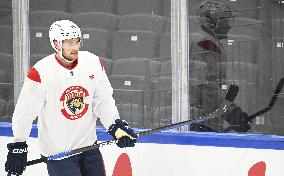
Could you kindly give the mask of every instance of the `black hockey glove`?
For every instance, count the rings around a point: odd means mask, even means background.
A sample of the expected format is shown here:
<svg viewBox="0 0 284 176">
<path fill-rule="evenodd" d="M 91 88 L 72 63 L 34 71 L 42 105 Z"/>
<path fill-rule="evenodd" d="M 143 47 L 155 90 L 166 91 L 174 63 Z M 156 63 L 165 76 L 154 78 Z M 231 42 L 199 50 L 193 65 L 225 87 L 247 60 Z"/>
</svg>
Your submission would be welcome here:
<svg viewBox="0 0 284 176">
<path fill-rule="evenodd" d="M 114 124 L 111 125 L 108 130 L 108 133 L 113 136 L 114 139 L 117 140 L 117 146 L 121 148 L 130 147 L 134 147 L 136 142 L 136 138 L 138 137 L 136 133 L 131 129 L 126 121 L 120 119 L 116 119 Z"/>
<path fill-rule="evenodd" d="M 28 145 L 27 146 L 26 142 L 18 142 L 14 143 L 11 143 L 7 144 L 8 151 L 7 160 L 5 164 L 5 171 L 9 173 L 10 174 L 18 175 L 22 175 L 22 174 L 26 167 L 27 159 L 27 153 L 28 153 L 27 149 Z"/>
<path fill-rule="evenodd" d="M 225 132 L 233 131 L 240 132 L 246 132 L 252 127 L 250 126 L 251 120 L 246 112 L 245 112 L 239 107 L 235 104 L 232 104 L 228 110 L 222 117 L 224 120 L 228 122 L 230 126 L 225 129 Z"/>
</svg>

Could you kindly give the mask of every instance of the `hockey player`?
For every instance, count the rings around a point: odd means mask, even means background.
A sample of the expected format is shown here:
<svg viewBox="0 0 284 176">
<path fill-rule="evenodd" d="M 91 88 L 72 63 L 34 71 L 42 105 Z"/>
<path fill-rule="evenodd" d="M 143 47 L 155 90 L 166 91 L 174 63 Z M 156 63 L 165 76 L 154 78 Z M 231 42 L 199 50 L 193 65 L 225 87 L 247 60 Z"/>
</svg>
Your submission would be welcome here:
<svg viewBox="0 0 284 176">
<path fill-rule="evenodd" d="M 201 2 L 197 10 L 197 15 L 199 16 L 200 26 L 200 32 L 191 34 L 190 41 L 191 39 L 190 52 L 190 59 L 205 62 L 207 65 L 205 76 L 208 83 L 203 85 L 203 88 L 199 95 L 201 100 L 200 100 L 202 115 L 204 115 L 214 111 L 221 103 L 221 86 L 226 83 L 225 68 L 222 68 L 220 63 L 226 61 L 226 57 L 224 53 L 224 49 L 222 44 L 220 41 L 228 38 L 228 33 L 234 21 L 231 9 L 223 3 L 211 0 L 208 0 Z M 205 123 L 193 124 L 191 126 L 191 130 L 198 131 L 206 131 L 225 132 L 231 130 L 241 132 L 249 131 L 250 127 L 247 113 L 243 112 L 240 107 L 233 105 L 227 113 L 221 118 L 211 120 Z"/>
<path fill-rule="evenodd" d="M 98 117 L 104 126 L 117 142 L 118 147 L 134 147 L 137 136 L 125 121 L 121 120 L 112 95 L 113 91 L 103 66 L 101 58 L 87 51 L 79 51 L 81 40 L 81 32 L 79 27 L 71 21 L 67 20 L 53 22 L 49 31 L 50 43 L 57 53 L 47 56 L 38 62 L 33 66 L 28 73 L 22 88 L 12 119 L 12 127 L 14 136 L 13 143 L 7 144 L 8 150 L 7 160 L 5 164 L 5 171 L 11 174 L 21 175 L 25 169 L 27 160 L 28 145 L 25 143 L 28 139 L 33 120 L 38 116 L 38 136 L 40 151 L 43 156 L 50 156 L 58 153 L 91 145 L 95 143 L 97 139 L 96 132 L 96 121 Z M 105 176 L 105 170 L 102 155 L 98 149 L 81 153 L 81 154 L 60 160 L 51 160 L 46 162 L 49 176 L 79 176 L 83 175 L 94 176 Z"/>
</svg>

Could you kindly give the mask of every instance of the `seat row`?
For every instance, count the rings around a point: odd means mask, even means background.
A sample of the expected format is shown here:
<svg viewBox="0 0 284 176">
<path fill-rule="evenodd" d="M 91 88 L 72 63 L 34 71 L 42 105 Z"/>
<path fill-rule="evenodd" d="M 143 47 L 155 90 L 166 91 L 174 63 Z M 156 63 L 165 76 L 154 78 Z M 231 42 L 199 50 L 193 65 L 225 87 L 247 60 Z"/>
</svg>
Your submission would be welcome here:
<svg viewBox="0 0 284 176">
<path fill-rule="evenodd" d="M 170 16 L 170 0 L 134 0 L 136 1 L 130 0 L 58 0 L 29 0 L 29 11 L 31 12 L 41 10 L 54 10 L 71 13 L 90 12 L 103 12 L 110 13 L 118 15 L 122 15 L 139 13 L 148 14 L 152 14 L 164 16 Z M 0 8 L 12 9 L 12 4 L 11 0 L 0 0 Z"/>
<path fill-rule="evenodd" d="M 119 15 L 138 13 L 155 14 L 163 16 L 170 16 L 171 6 L 171 1 L 169 0 L 114 0 L 64 0 L 60 1 L 52 0 L 30 0 L 30 11 L 41 10 L 57 10 L 69 12 L 71 13 L 86 12 L 90 11 L 95 12 L 104 12 L 111 13 Z M 246 15 L 246 17 L 250 16 L 255 18 L 259 18 L 260 14 L 258 13 L 265 11 L 264 9 L 269 5 L 263 0 L 249 0 L 251 1 L 243 0 L 234 1 L 224 0 L 220 0 L 225 3 L 233 10 L 235 14 L 239 16 Z M 195 15 L 201 1 L 199 0 L 190 0 L 188 3 L 188 11 L 190 15 Z"/>
<path fill-rule="evenodd" d="M 118 30 L 111 35 L 108 31 L 101 29 L 90 29 L 86 28 L 82 29 L 83 33 L 83 44 L 80 50 L 87 50 L 99 56 L 115 60 L 123 58 L 129 58 L 133 57 L 142 58 L 158 59 L 162 60 L 171 58 L 171 37 L 170 33 L 165 33 L 159 36 L 152 32 L 146 31 Z M 267 51 L 268 49 L 262 45 L 264 43 L 261 39 L 243 35 L 229 35 L 228 39 L 223 41 L 224 50 L 226 55 L 226 61 L 236 61 L 257 64 L 262 53 Z M 47 32 L 49 31 L 44 28 L 31 28 L 31 54 L 49 54 L 54 52 L 50 45 Z M 12 44 L 6 45 L 9 40 L 7 42 L 3 42 L 3 46 L 6 52 L 11 52 L 12 48 Z M 190 38 L 198 37 L 199 33 L 194 33 L 190 34 Z"/>
</svg>

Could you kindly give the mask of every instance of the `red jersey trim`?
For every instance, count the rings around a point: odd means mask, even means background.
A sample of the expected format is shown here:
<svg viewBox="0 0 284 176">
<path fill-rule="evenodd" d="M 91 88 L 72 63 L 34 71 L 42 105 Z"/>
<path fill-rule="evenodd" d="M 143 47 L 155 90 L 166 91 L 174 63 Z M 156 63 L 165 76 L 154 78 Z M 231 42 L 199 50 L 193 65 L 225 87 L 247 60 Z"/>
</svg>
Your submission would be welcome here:
<svg viewBox="0 0 284 176">
<path fill-rule="evenodd" d="M 29 71 L 27 75 L 28 78 L 36 82 L 37 82 L 41 83 L 41 79 L 38 71 L 33 67 L 29 70 Z"/>
<path fill-rule="evenodd" d="M 199 41 L 198 44 L 198 46 L 207 50 L 208 50 L 219 53 L 220 54 L 221 54 L 221 50 L 213 41 L 209 40 L 202 40 L 204 41 Z"/>
<path fill-rule="evenodd" d="M 100 64 L 103 72 L 104 69 L 104 64 L 102 58 L 103 60 L 103 57 L 99 57 Z"/>
<path fill-rule="evenodd" d="M 58 56 L 59 58 L 58 53 L 56 53 L 55 56 L 56 61 L 63 67 L 66 69 L 71 70 L 75 68 L 78 64 L 78 58 L 72 63 L 71 67 L 68 67 L 64 66 L 58 58 Z"/>
</svg>

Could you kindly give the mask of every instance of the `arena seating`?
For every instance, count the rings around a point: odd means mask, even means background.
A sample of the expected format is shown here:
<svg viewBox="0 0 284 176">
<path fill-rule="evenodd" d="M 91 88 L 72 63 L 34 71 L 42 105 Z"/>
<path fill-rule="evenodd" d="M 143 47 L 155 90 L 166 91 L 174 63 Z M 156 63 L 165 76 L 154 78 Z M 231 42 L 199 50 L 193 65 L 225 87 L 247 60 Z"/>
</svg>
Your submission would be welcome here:
<svg viewBox="0 0 284 176">
<path fill-rule="evenodd" d="M 157 57 L 158 51 L 158 40 L 157 36 L 154 32 L 140 31 L 133 31 L 121 30 L 123 31 L 118 31 L 114 33 L 113 38 L 112 57 L 113 59 L 128 58 L 136 57 L 137 58 L 148 58 L 152 59 Z"/>
<path fill-rule="evenodd" d="M 49 28 L 39 27 L 31 27 L 30 30 L 30 40 L 31 40 L 30 44 L 30 48 L 31 54 L 45 54 L 50 55 L 48 54 L 54 53 L 54 49 L 52 47 L 50 43 L 49 36 Z"/>
<path fill-rule="evenodd" d="M 12 26 L 13 22 L 12 17 L 12 9 L 10 8 L 2 8 L 0 5 L 0 26 Z"/>
<path fill-rule="evenodd" d="M 67 12 L 69 8 L 70 5 L 69 0 L 37 0 L 29 0 L 29 3 L 30 11 L 47 10 L 54 10 L 63 11 Z"/>
<path fill-rule="evenodd" d="M 83 41 L 80 50 L 85 50 L 93 53 L 98 56 L 108 58 L 112 57 L 111 56 L 111 47 L 112 37 L 110 33 L 106 30 L 105 29 L 87 28 L 82 28 L 81 31 L 82 31 L 82 35 Z"/>
<path fill-rule="evenodd" d="M 135 14 L 146 14 L 163 15 L 163 0 L 134 0 L 136 1 L 130 0 L 118 0 L 117 9 L 117 13 L 118 15 Z"/>
<path fill-rule="evenodd" d="M 102 12 L 111 13 L 115 14 L 116 4 L 116 0 L 71 0 L 70 9 L 70 10 L 72 14 L 84 12 Z"/>
<path fill-rule="evenodd" d="M 84 12 L 82 13 L 74 14 L 73 16 L 73 20 L 76 24 L 82 28 L 98 28 L 105 29 L 110 31 L 114 31 L 118 29 L 117 28 L 119 21 L 120 17 L 116 15 L 110 13 L 100 12 Z"/>
<path fill-rule="evenodd" d="M 44 27 L 49 28 L 53 22 L 57 21 L 58 20 L 70 20 L 72 15 L 66 12 L 51 10 L 42 10 L 40 11 L 36 11 L 30 12 L 30 16 L 29 20 L 31 28 L 32 27 Z"/>
<path fill-rule="evenodd" d="M 7 53 L 12 54 L 13 52 L 13 29 L 11 27 L 7 26 L 0 26 L 0 38 L 1 36 L 0 44 L 1 52 L 3 53 Z"/>
<path fill-rule="evenodd" d="M 161 16 L 149 14 L 128 14 L 130 15 L 125 15 L 121 16 L 118 30 L 132 30 L 149 31 L 157 33 L 155 34 L 160 34 L 164 32 L 166 18 Z"/>
</svg>

